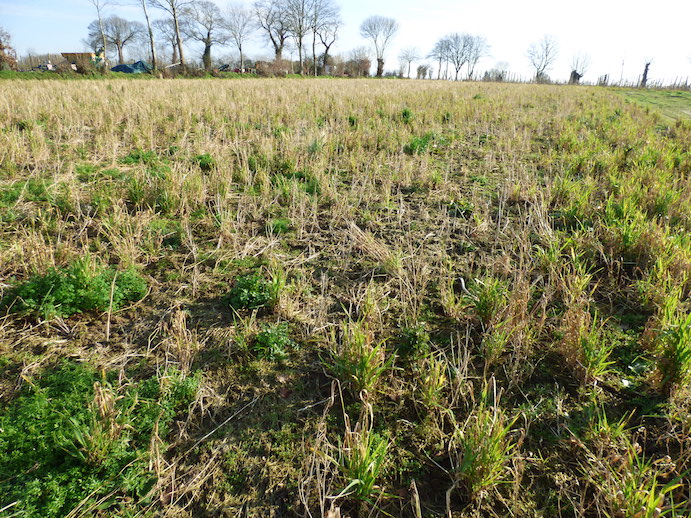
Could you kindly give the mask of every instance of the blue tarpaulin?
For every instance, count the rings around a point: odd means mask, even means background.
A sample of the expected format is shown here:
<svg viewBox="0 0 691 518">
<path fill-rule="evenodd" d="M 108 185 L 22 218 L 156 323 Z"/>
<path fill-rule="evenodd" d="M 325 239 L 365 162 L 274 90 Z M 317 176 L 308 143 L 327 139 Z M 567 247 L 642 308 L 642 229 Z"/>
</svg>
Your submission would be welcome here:
<svg viewBox="0 0 691 518">
<path fill-rule="evenodd" d="M 132 64 L 124 64 L 118 65 L 110 69 L 112 71 L 116 72 L 133 73 L 131 74 L 147 73 L 152 70 L 152 65 L 142 61 L 138 61 Z"/>
</svg>

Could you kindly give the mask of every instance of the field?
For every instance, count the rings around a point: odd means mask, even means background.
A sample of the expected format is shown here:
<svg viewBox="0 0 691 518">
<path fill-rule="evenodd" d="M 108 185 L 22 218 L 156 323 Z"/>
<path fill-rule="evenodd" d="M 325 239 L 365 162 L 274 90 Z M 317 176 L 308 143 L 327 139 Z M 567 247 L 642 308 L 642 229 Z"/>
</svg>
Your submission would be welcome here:
<svg viewBox="0 0 691 518">
<path fill-rule="evenodd" d="M 0 517 L 405 516 L 682 517 L 691 514 L 691 122 L 665 118 L 605 88 L 377 80 L 112 80 L 94 81 L 0 81 Z"/>
</svg>

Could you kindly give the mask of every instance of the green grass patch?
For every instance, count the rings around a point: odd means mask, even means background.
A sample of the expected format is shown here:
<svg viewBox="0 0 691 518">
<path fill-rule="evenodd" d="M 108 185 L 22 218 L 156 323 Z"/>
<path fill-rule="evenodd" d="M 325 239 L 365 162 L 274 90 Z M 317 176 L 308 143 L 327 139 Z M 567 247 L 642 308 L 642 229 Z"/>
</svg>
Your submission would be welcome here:
<svg viewBox="0 0 691 518">
<path fill-rule="evenodd" d="M 691 120 L 691 91 L 658 90 L 642 89 L 615 90 L 625 98 L 633 101 L 645 108 L 659 112 L 665 120 L 672 121 L 682 119 Z"/>
</svg>

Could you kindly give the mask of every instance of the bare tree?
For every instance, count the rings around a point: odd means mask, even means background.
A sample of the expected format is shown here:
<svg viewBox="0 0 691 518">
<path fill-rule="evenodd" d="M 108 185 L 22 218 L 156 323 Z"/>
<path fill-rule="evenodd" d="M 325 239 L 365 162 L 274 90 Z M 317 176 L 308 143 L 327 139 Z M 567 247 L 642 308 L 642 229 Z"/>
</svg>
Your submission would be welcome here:
<svg viewBox="0 0 691 518">
<path fill-rule="evenodd" d="M 434 47 L 430 53 L 427 57 L 438 61 L 438 71 L 437 80 L 441 79 L 442 65 L 444 62 L 448 62 L 449 56 L 449 42 L 448 37 L 443 37 L 435 43 Z"/>
<path fill-rule="evenodd" d="M 324 48 L 322 60 L 325 68 L 328 63 L 329 59 L 329 51 L 336 40 L 338 31 L 342 25 L 342 21 L 338 6 L 335 5 L 329 16 L 322 17 L 321 21 L 316 28 L 316 34 Z"/>
<path fill-rule="evenodd" d="M 527 52 L 527 56 L 536 73 L 535 78 L 537 82 L 542 82 L 547 78 L 546 73 L 555 61 L 558 55 L 558 45 L 556 39 L 550 36 L 546 35 L 539 42 L 531 44 Z"/>
<path fill-rule="evenodd" d="M 244 72 L 244 60 L 243 45 L 250 37 L 254 29 L 253 20 L 254 22 L 253 14 L 250 9 L 241 4 L 231 3 L 226 9 L 223 22 L 230 38 L 238 49 L 240 58 L 240 69 Z"/>
<path fill-rule="evenodd" d="M 95 48 L 97 44 L 102 29 L 107 43 L 113 45 L 117 51 L 119 64 L 124 64 L 124 46 L 143 37 L 145 29 L 141 22 L 127 20 L 115 15 L 112 15 L 100 21 L 95 19 L 88 27 L 88 40 Z"/>
<path fill-rule="evenodd" d="M 448 58 L 455 70 L 455 80 L 459 80 L 459 75 L 461 68 L 469 61 L 469 53 L 472 37 L 467 34 L 454 33 L 447 36 L 448 44 Z"/>
<path fill-rule="evenodd" d="M 304 38 L 308 33 L 312 25 L 312 0 L 285 0 L 285 18 L 289 31 L 292 36 L 298 51 L 299 69 L 300 74 L 304 74 Z"/>
<path fill-rule="evenodd" d="M 570 63 L 571 71 L 569 80 L 569 84 L 579 84 L 580 80 L 584 75 L 590 63 L 590 59 L 588 55 L 579 53 L 573 56 Z"/>
<path fill-rule="evenodd" d="M 316 77 L 319 73 L 316 49 L 318 37 L 325 49 L 324 55 L 322 61 L 325 66 L 327 64 L 329 50 L 335 41 L 337 32 L 342 22 L 340 16 L 340 8 L 331 0 L 311 0 L 310 24 L 310 28 L 312 32 L 312 46 L 313 72 Z"/>
<path fill-rule="evenodd" d="M 254 9 L 258 24 L 266 33 L 275 51 L 275 59 L 278 61 L 282 60 L 283 51 L 290 34 L 286 16 L 286 0 L 260 0 L 254 3 Z"/>
<path fill-rule="evenodd" d="M 100 32 L 103 51 L 104 56 L 106 56 L 107 50 L 107 42 L 103 22 L 103 11 L 110 3 L 106 0 L 89 0 L 92 5 L 96 8 L 98 25 Z"/>
<path fill-rule="evenodd" d="M 488 55 L 489 53 L 489 45 L 484 37 L 477 35 L 469 36 L 468 59 L 468 78 L 472 80 L 475 69 L 480 59 Z"/>
<path fill-rule="evenodd" d="M 362 37 L 369 39 L 373 42 L 377 61 L 377 77 L 383 76 L 384 62 L 384 56 L 386 49 L 391 41 L 398 31 L 399 25 L 395 19 L 381 16 L 371 16 L 363 21 L 360 27 L 360 33 Z"/>
<path fill-rule="evenodd" d="M 411 63 L 421 57 L 419 51 L 416 47 L 412 46 L 404 47 L 399 54 L 399 60 L 407 65 L 407 77 L 410 78 L 411 67 Z M 425 73 L 426 76 L 426 70 Z"/>
<path fill-rule="evenodd" d="M 205 70 L 210 71 L 212 67 L 211 50 L 214 45 L 225 45 L 230 37 L 224 26 L 224 21 L 219 8 L 215 3 L 209 0 L 197 0 L 187 10 L 188 16 L 182 26 L 183 32 L 191 39 L 201 42 L 204 46 L 202 58 L 203 65 Z"/>
<path fill-rule="evenodd" d="M 150 6 L 161 9 L 169 13 L 172 18 L 180 64 L 184 66 L 185 62 L 182 36 L 181 35 L 181 20 L 184 16 L 185 10 L 191 6 L 193 0 L 147 0 Z"/>
<path fill-rule="evenodd" d="M 172 50 L 171 55 L 171 63 L 176 64 L 178 61 L 178 42 L 173 21 L 170 19 L 161 19 L 152 21 L 152 25 L 163 41 L 170 46 Z"/>
</svg>

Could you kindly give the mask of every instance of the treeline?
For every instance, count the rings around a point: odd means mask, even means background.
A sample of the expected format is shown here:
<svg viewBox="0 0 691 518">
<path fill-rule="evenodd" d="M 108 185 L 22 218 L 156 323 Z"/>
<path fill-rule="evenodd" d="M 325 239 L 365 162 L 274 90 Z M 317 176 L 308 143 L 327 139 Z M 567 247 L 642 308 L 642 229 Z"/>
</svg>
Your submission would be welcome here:
<svg viewBox="0 0 691 518">
<path fill-rule="evenodd" d="M 344 55 L 333 54 L 343 23 L 340 5 L 333 0 L 258 0 L 251 4 L 231 3 L 222 8 L 211 0 L 135 0 L 141 9 L 144 22 L 126 19 L 110 11 L 118 5 L 110 0 L 88 0 L 94 6 L 97 17 L 87 26 L 87 34 L 83 41 L 85 46 L 119 64 L 126 62 L 126 54 L 150 62 L 155 70 L 178 65 L 178 71 L 190 71 L 186 50 L 190 43 L 202 46 L 201 66 L 207 73 L 216 67 L 242 73 L 250 71 L 268 75 L 300 74 L 304 75 L 369 76 L 372 65 L 376 64 L 376 76 L 390 75 L 412 78 L 412 63 L 418 63 L 414 76 L 420 79 L 518 81 L 553 82 L 548 74 L 559 54 L 558 41 L 553 37 L 545 36 L 527 49 L 525 55 L 535 73 L 529 79 L 511 74 L 508 63 L 500 62 L 477 77 L 477 64 L 490 54 L 490 45 L 482 35 L 456 32 L 442 36 L 427 53 L 413 46 L 402 49 L 398 56 L 398 67 L 384 71 L 387 50 L 399 31 L 399 24 L 393 17 L 371 16 L 363 20 L 359 28 L 360 34 L 370 45 L 356 47 Z M 0 68 L 23 69 L 45 68 L 50 56 L 29 55 L 18 60 L 9 43 L 9 33 L 0 29 Z M 249 41 L 258 37 L 264 40 L 273 53 L 273 60 L 255 61 L 246 58 L 246 49 Z M 578 84 L 587 71 L 589 60 L 587 55 L 579 53 L 571 59 L 568 83 Z M 238 59 L 218 59 L 219 49 L 233 49 Z M 638 82 L 639 86 L 647 86 L 648 61 L 644 73 Z M 609 84 L 608 75 L 598 78 L 598 84 Z M 289 51 L 292 59 L 284 59 Z"/>
</svg>

